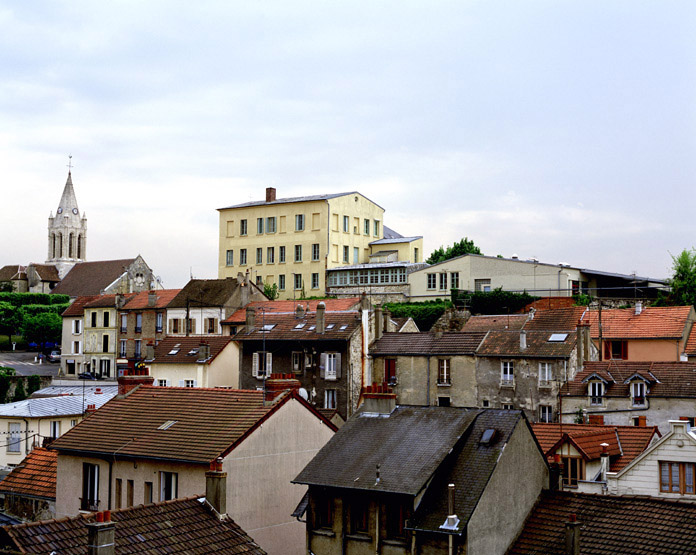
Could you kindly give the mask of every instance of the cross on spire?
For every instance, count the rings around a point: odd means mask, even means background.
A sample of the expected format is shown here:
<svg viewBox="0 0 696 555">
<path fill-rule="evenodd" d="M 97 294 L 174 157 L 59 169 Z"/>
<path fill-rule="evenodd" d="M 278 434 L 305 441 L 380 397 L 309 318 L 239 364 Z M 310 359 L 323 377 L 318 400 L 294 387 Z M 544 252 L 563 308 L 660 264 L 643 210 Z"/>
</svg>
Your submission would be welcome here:
<svg viewBox="0 0 696 555">
<path fill-rule="evenodd" d="M 69 164 L 67 166 L 69 169 L 69 174 L 71 171 L 71 169 L 73 166 L 71 162 L 72 158 L 72 155 L 69 155 Z"/>
</svg>

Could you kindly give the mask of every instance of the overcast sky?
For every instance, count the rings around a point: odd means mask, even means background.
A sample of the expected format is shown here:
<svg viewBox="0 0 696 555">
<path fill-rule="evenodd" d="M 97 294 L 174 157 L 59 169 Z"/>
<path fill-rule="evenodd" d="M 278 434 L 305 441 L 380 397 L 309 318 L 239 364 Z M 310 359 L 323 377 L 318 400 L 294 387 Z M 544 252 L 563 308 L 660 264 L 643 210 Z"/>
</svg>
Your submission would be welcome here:
<svg viewBox="0 0 696 555">
<path fill-rule="evenodd" d="M 511 255 L 602 270 L 662 277 L 670 275 L 671 255 L 695 245 L 696 97 L 696 1 L 583 1 L 273 2 L 77 1 L 63 2 L 5 2 L 0 5 L 0 161 L 2 165 L 0 265 L 44 261 L 47 253 L 47 216 L 55 212 L 67 175 L 68 154 L 73 154 L 73 179 L 80 208 L 88 217 L 88 260 L 143 256 L 167 287 L 182 287 L 189 277 L 217 277 L 218 207 L 264 198 L 265 186 L 276 186 L 279 197 L 358 190 L 386 209 L 385 224 L 405 235 L 424 235 L 426 253 L 468 235 L 488 255 Z"/>
</svg>

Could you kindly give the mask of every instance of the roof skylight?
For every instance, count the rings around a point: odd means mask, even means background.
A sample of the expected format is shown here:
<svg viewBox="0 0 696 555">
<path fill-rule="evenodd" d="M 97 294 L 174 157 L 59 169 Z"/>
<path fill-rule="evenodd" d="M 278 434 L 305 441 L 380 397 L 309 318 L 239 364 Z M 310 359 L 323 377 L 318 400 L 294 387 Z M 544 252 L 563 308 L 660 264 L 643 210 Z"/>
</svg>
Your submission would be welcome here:
<svg viewBox="0 0 696 555">
<path fill-rule="evenodd" d="M 552 333 L 548 339 L 549 342 L 564 342 L 567 338 L 569 334 L 567 333 Z"/>
<path fill-rule="evenodd" d="M 176 344 L 169 352 L 168 355 L 177 355 L 180 349 L 180 344 Z"/>
<path fill-rule="evenodd" d="M 178 421 L 171 420 L 169 420 L 165 422 L 156 429 L 160 430 L 166 430 L 168 429 L 176 423 Z"/>
<path fill-rule="evenodd" d="M 304 323 L 299 323 L 292 329 L 299 330 L 304 328 L 306 324 Z"/>
</svg>

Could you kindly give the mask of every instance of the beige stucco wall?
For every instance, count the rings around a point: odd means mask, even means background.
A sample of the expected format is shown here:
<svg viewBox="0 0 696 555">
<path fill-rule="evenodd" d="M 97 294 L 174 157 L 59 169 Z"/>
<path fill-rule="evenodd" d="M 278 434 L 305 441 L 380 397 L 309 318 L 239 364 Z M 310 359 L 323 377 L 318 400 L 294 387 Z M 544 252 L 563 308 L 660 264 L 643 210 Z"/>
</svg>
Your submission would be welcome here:
<svg viewBox="0 0 696 555">
<path fill-rule="evenodd" d="M 61 346 L 61 354 L 60 371 L 63 375 L 67 374 L 67 360 L 75 360 L 75 373 L 70 375 L 76 375 L 83 371 L 82 367 L 83 361 L 84 339 L 83 335 L 84 329 L 84 324 L 82 316 L 78 317 L 63 317 L 62 323 Z M 73 326 L 75 321 L 80 321 L 80 333 L 77 334 L 73 333 Z M 73 348 L 76 341 L 80 341 L 79 352 L 74 352 Z"/>
<path fill-rule="evenodd" d="M 51 436 L 51 422 L 56 421 L 60 421 L 60 434 L 64 433 L 73 427 L 72 422 L 74 421 L 78 422 L 82 420 L 82 414 L 40 418 L 20 418 L 0 417 L 0 430 L 5 441 L 3 446 L 0 450 L 0 466 L 15 466 L 21 462 L 25 457 L 34 447 L 41 446 L 43 438 Z M 21 437 L 19 452 L 8 452 L 10 423 L 20 423 Z"/>
<path fill-rule="evenodd" d="M 397 397 L 397 404 L 438 406 L 438 397 L 449 397 L 452 406 L 463 407 L 470 407 L 477 406 L 475 357 L 460 354 L 459 356 L 399 356 L 373 357 L 373 364 L 375 381 L 380 382 L 384 381 L 384 358 L 396 358 L 396 365 L 397 385 L 392 388 Z M 451 364 L 451 385 L 438 385 L 438 362 L 440 358 L 449 359 Z"/>
<path fill-rule="evenodd" d="M 609 473 L 608 478 L 609 494 L 620 495 L 643 495 L 696 502 L 696 495 L 682 495 L 678 493 L 660 493 L 660 461 L 679 462 L 696 462 L 696 440 L 691 434 L 687 433 L 687 423 L 680 422 L 675 425 L 675 433 L 670 433 L 655 444 L 640 457 L 636 459 L 627 467 L 618 473 Z"/>
<path fill-rule="evenodd" d="M 239 380 L 239 348 L 236 342 L 230 342 L 213 360 L 210 364 L 186 364 L 150 363 L 149 368 L 150 375 L 155 379 L 154 385 L 158 385 L 158 380 L 168 380 L 169 386 L 178 387 L 182 380 L 196 380 L 198 387 L 215 387 L 224 386 L 236 388 L 240 387 Z"/>
<path fill-rule="evenodd" d="M 443 297 L 449 295 L 450 279 L 448 275 L 448 289 L 444 291 L 437 289 L 427 289 L 427 273 L 445 273 L 459 272 L 459 289 L 474 291 L 476 279 L 490 279 L 491 290 L 498 288 L 513 291 L 524 291 L 541 296 L 570 296 L 571 280 L 580 281 L 586 279 L 578 269 L 567 267 L 508 259 L 474 255 L 468 255 L 446 261 L 410 274 L 409 279 L 412 300 Z M 436 285 L 439 289 L 439 277 Z M 559 293 L 557 289 L 566 290 Z M 590 281 L 590 287 L 594 282 Z"/>
<path fill-rule="evenodd" d="M 421 263 L 424 261 L 423 240 L 421 237 L 410 241 L 395 242 L 384 244 L 371 245 L 370 250 L 370 254 L 375 254 L 381 251 L 397 251 L 397 260 L 401 262 L 406 262 Z M 425 255 L 426 259 L 429 255 Z"/>
<path fill-rule="evenodd" d="M 489 481 L 467 526 L 467 555 L 503 555 L 521 530 L 542 489 L 548 487 L 549 473 L 545 460 L 536 443 L 525 421 L 520 421 L 503 451 Z M 521 480 L 521 469 L 525 475 Z"/>
<path fill-rule="evenodd" d="M 223 469 L 238 479 L 228 481 L 227 499 L 228 511 L 239 525 L 245 530 L 271 555 L 299 555 L 305 552 L 305 525 L 290 516 L 306 491 L 306 487 L 290 483 L 334 434 L 332 430 L 297 401 L 288 401 L 236 449 L 225 458 Z"/>
<path fill-rule="evenodd" d="M 326 200 L 263 205 L 244 208 L 220 210 L 218 278 L 234 277 L 240 272 L 250 271 L 254 283 L 259 275 L 265 283 L 278 283 L 279 274 L 285 275 L 286 287 L 280 294 L 280 299 L 291 299 L 302 291 L 293 289 L 293 274 L 301 274 L 306 295 L 324 294 L 325 288 L 325 268 L 342 265 L 342 246 L 349 246 L 352 264 L 354 246 L 359 249 L 359 263 L 368 262 L 369 242 L 382 238 L 384 210 L 359 193 L 355 193 Z M 276 233 L 266 233 L 266 221 L 264 221 L 264 234 L 257 234 L 257 218 L 276 217 Z M 296 214 L 304 214 L 305 222 L 304 231 L 295 231 L 295 218 Z M 275 263 L 267 263 L 267 247 L 275 247 Z M 302 245 L 302 262 L 294 262 L 295 245 Z M 318 243 L 320 247 L 319 261 L 312 261 L 312 245 Z M 311 289 L 311 273 L 319 273 L 319 288 Z M 234 265 L 226 265 L 226 250 L 234 250 Z M 240 236 L 240 222 L 243 218 L 247 220 L 247 236 Z M 279 246 L 286 246 L 286 260 L 283 264 L 279 262 Z M 256 265 L 256 248 L 263 248 L 263 264 Z M 241 266 L 239 253 L 242 248 L 247 249 L 247 263 Z M 349 232 L 343 232 L 343 215 L 349 216 Z M 370 219 L 370 235 L 364 233 L 364 219 Z M 374 235 L 374 220 L 379 221 L 379 235 Z M 357 234 L 354 230 L 355 218 L 359 220 Z"/>
<path fill-rule="evenodd" d="M 85 362 L 92 362 L 90 371 L 99 373 L 100 363 L 101 360 L 110 360 L 110 366 L 109 375 L 112 377 L 116 376 L 116 363 L 117 335 L 116 329 L 117 323 L 117 316 L 116 307 L 111 308 L 90 308 L 85 310 L 83 333 L 84 337 L 83 350 Z M 103 335 L 109 336 L 108 349 L 105 353 L 103 350 Z M 104 328 L 104 313 L 109 313 L 109 326 Z M 93 312 L 97 312 L 97 319 L 95 328 L 91 326 Z M 93 362 L 96 361 L 96 366 Z"/>
</svg>

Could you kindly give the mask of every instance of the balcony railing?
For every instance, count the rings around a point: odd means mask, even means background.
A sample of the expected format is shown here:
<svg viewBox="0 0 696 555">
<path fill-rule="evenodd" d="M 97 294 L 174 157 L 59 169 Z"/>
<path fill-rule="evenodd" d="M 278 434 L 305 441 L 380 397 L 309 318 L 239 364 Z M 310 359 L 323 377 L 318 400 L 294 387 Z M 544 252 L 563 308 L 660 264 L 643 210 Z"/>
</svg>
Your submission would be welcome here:
<svg viewBox="0 0 696 555">
<path fill-rule="evenodd" d="M 632 401 L 634 406 L 644 406 L 645 404 L 645 397 L 641 397 L 633 397 Z"/>
</svg>

